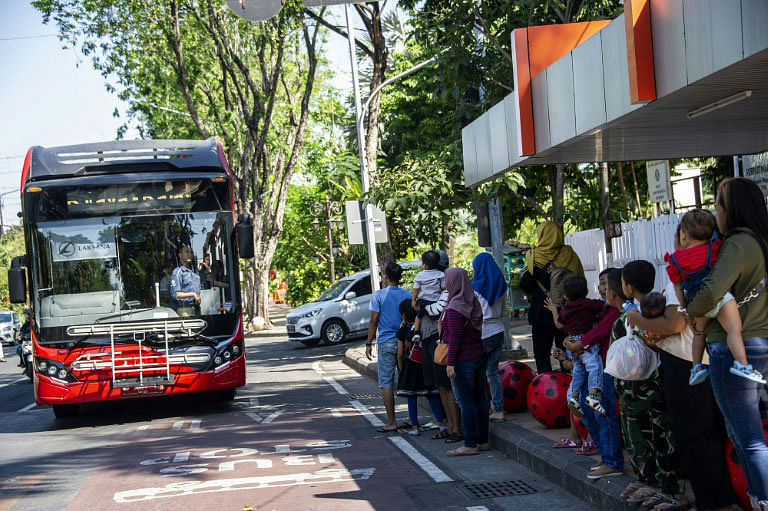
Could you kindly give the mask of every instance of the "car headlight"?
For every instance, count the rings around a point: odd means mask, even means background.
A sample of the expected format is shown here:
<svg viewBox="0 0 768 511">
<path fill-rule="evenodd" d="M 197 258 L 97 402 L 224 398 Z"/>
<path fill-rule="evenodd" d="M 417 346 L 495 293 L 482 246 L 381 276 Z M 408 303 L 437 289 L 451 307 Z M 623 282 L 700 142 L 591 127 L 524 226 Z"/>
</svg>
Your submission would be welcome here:
<svg viewBox="0 0 768 511">
<path fill-rule="evenodd" d="M 297 317 L 302 318 L 307 318 L 314 317 L 320 314 L 321 313 L 323 309 L 316 309 L 306 313 L 302 314 Z"/>
</svg>

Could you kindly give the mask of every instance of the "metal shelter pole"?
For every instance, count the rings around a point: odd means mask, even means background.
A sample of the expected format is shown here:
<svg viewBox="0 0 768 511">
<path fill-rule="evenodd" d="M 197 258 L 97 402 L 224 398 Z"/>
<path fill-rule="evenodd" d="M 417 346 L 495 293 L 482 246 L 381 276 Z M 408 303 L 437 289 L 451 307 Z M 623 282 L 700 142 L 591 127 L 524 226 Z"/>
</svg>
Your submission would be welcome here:
<svg viewBox="0 0 768 511">
<path fill-rule="evenodd" d="M 368 193 L 370 185 L 365 152 L 365 136 L 359 88 L 359 83 L 355 50 L 355 39 L 351 19 L 351 6 L 347 3 L 345 10 L 348 38 L 348 43 L 352 76 L 355 106 L 357 135 L 359 150 L 362 186 L 364 195 Z M 379 272 L 376 249 L 376 243 L 373 216 L 373 206 L 369 203 L 365 209 L 364 233 L 368 233 L 366 237 L 368 250 L 372 289 L 374 292 L 380 289 Z"/>
</svg>

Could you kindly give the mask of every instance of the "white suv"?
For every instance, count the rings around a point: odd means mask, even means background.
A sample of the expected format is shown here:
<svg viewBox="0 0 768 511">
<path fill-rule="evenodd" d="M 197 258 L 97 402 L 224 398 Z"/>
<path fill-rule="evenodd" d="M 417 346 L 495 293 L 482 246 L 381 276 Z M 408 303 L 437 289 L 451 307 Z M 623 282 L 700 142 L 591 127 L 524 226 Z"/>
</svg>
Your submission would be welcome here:
<svg viewBox="0 0 768 511">
<path fill-rule="evenodd" d="M 0 311 L 0 341 L 5 345 L 14 345 L 21 327 L 21 322 L 16 312 L 4 310 L 6 311 Z"/>
<path fill-rule="evenodd" d="M 349 337 L 366 333 L 370 318 L 369 304 L 372 292 L 369 269 L 352 274 L 336 282 L 316 300 L 291 310 L 286 317 L 286 326 L 289 340 L 298 341 L 307 346 L 315 346 L 322 341 L 327 345 L 340 344 Z M 400 263 L 404 269 L 418 266 L 420 262 Z"/>
</svg>

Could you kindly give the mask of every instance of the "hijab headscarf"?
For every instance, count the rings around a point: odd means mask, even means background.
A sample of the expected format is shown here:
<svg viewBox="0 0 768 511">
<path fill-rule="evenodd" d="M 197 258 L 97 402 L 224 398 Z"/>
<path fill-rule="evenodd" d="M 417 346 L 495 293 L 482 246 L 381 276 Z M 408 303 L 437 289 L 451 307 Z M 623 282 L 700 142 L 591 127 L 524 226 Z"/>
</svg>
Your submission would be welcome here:
<svg viewBox="0 0 768 511">
<path fill-rule="evenodd" d="M 445 310 L 451 309 L 456 311 L 469 321 L 472 327 L 481 332 L 483 319 L 482 310 L 479 302 L 474 294 L 474 290 L 468 276 L 466 270 L 459 268 L 450 268 L 445 271 L 446 290 L 448 291 L 448 303 Z"/>
<path fill-rule="evenodd" d="M 545 268 L 549 262 L 553 262 L 549 269 L 551 271 L 552 266 L 565 267 L 575 274 L 580 276 L 584 276 L 584 272 L 581 261 L 571 246 L 564 244 L 564 236 L 563 231 L 560 225 L 551 221 L 547 221 L 540 225 L 537 232 L 537 246 L 526 254 L 526 268 L 532 276 L 536 267 Z"/>
<path fill-rule="evenodd" d="M 501 271 L 490 253 L 486 252 L 482 252 L 475 257 L 472 263 L 474 274 L 474 278 L 472 281 L 472 286 L 477 293 L 482 296 L 491 306 L 501 297 L 506 293 L 507 284 Z"/>
</svg>

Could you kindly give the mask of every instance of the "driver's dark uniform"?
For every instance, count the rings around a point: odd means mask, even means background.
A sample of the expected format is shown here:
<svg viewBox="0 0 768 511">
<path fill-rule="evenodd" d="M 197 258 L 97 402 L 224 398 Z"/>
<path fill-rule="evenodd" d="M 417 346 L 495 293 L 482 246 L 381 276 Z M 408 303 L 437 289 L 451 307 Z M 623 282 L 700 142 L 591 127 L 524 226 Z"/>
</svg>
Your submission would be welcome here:
<svg viewBox="0 0 768 511">
<path fill-rule="evenodd" d="M 177 312 L 180 317 L 189 317 L 199 315 L 199 308 L 195 302 L 194 297 L 177 298 L 177 292 L 193 292 L 200 296 L 201 288 L 200 276 L 190 268 L 181 265 L 173 270 L 170 280 L 170 291 L 171 297 L 177 302 Z"/>
</svg>

